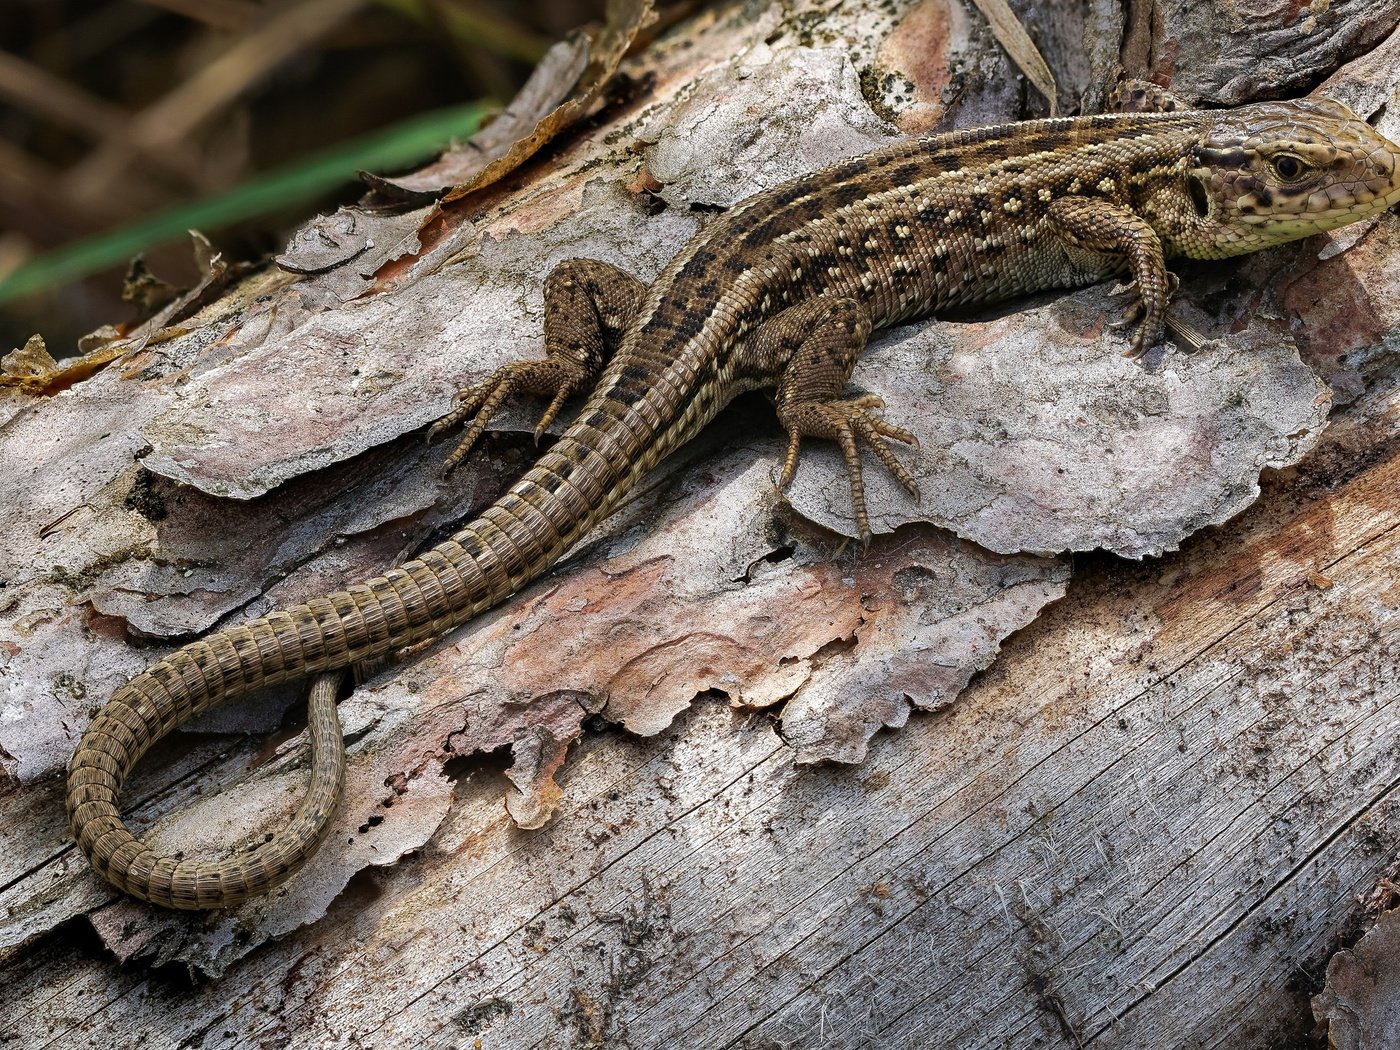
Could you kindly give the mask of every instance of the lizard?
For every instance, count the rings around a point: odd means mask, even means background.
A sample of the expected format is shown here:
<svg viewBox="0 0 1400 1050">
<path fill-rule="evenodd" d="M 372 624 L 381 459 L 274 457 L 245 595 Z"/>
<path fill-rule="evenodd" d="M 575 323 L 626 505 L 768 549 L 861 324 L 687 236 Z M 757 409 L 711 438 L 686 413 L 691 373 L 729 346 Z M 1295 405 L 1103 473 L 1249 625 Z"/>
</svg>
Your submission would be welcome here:
<svg viewBox="0 0 1400 1050">
<path fill-rule="evenodd" d="M 790 482 L 804 438 L 833 439 L 846 461 L 854 519 L 863 541 L 870 537 L 861 459 L 867 449 L 913 494 L 918 489 L 893 449 L 915 437 L 882 417 L 876 397 L 842 394 L 872 330 L 937 312 L 1128 275 L 1135 290 L 1127 320 L 1135 356 L 1162 343 L 1168 301 L 1177 286 L 1167 258 L 1221 259 L 1295 240 L 1379 213 L 1400 199 L 1400 149 L 1340 103 L 1320 98 L 1200 111 L 1149 85 L 1129 91 L 1127 112 L 1020 122 L 903 140 L 758 193 L 705 225 L 649 286 L 615 266 L 577 258 L 559 264 L 545 280 L 544 359 L 511 363 L 459 394 L 457 407 L 431 428 L 437 438 L 464 426 L 446 470 L 463 460 L 504 401 L 522 393 L 546 398 L 537 439 L 574 395 L 587 395 L 575 419 L 508 490 L 450 537 L 397 568 L 346 589 L 207 635 L 153 663 L 116 691 L 83 733 L 70 763 L 66 797 L 71 833 L 97 873 L 128 894 L 172 909 L 230 908 L 289 879 L 316 850 L 328 827 L 344 782 L 344 745 L 326 670 L 381 657 L 450 631 L 539 577 L 620 504 L 643 476 L 697 433 L 737 394 L 769 389 L 788 440 L 777 486 Z M 289 824 L 233 858 L 210 861 L 158 854 L 126 828 L 118 806 L 123 780 L 152 743 L 195 714 L 263 686 L 320 674 L 308 705 L 312 784 Z"/>
</svg>

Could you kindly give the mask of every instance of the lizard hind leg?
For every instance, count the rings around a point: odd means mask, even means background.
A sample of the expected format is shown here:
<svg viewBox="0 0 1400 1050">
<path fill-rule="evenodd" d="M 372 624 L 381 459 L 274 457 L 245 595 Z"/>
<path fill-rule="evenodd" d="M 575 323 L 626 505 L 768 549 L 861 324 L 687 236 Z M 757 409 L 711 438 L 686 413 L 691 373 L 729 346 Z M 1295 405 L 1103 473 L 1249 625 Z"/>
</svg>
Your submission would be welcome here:
<svg viewBox="0 0 1400 1050">
<path fill-rule="evenodd" d="M 466 424 L 458 443 L 444 464 L 444 472 L 450 471 L 465 458 L 497 411 L 512 396 L 522 392 L 550 399 L 534 431 L 537 442 L 571 396 L 583 392 L 595 381 L 640 307 L 647 285 L 611 264 L 585 259 L 569 259 L 554 267 L 545 283 L 545 360 L 510 363 L 496 370 L 491 376 L 457 393 L 457 406 L 429 429 L 429 440 L 435 440 L 458 426 Z"/>
<path fill-rule="evenodd" d="M 890 449 L 890 439 L 918 446 L 914 434 L 885 421 L 874 413 L 884 405 L 876 395 L 840 398 L 873 326 L 868 308 L 856 299 L 823 295 L 786 310 L 764 323 L 755 333 L 746 350 L 746 369 L 777 385 L 776 401 L 779 420 L 789 436 L 779 487 L 785 489 L 795 473 L 802 437 L 818 437 L 836 441 L 844 457 L 849 477 L 853 513 L 863 542 L 868 543 L 871 534 L 864 490 L 860 446 L 865 443 L 910 493 L 918 498 L 917 482 Z"/>
</svg>

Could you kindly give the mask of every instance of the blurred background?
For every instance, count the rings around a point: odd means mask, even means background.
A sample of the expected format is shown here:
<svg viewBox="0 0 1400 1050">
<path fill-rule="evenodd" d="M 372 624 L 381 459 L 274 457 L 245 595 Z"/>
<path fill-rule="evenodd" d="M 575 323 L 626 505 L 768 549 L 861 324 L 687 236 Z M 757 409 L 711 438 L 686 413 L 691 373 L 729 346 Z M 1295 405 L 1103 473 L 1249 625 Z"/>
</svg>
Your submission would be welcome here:
<svg viewBox="0 0 1400 1050">
<path fill-rule="evenodd" d="M 135 321 L 140 310 L 121 298 L 128 261 L 141 255 L 155 276 L 182 287 L 198 278 L 188 230 L 199 229 L 230 259 L 255 259 L 281 248 L 289 231 L 311 214 L 357 199 L 365 192 L 356 171 L 406 171 L 477 128 L 484 101 L 508 101 L 550 44 L 572 29 L 601 20 L 603 0 L 0 0 L 0 356 L 41 332 L 55 358 L 71 355 L 79 336 L 105 324 Z"/>
</svg>

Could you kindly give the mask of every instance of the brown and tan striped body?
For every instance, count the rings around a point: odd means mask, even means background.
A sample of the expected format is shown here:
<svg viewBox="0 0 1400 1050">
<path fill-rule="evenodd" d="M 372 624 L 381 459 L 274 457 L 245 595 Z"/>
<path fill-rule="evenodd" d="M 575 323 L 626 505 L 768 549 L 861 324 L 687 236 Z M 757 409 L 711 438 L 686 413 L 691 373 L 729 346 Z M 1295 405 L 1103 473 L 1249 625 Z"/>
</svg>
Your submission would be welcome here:
<svg viewBox="0 0 1400 1050">
<path fill-rule="evenodd" d="M 1264 105 L 1225 113 L 1171 112 L 1030 122 L 901 143 L 757 195 L 701 231 L 648 290 L 612 268 L 579 264 L 556 271 L 546 301 L 562 305 L 545 321 L 549 361 L 476 387 L 468 414 L 481 410 L 466 443 L 511 389 L 563 395 L 594 383 L 576 421 L 509 491 L 451 538 L 398 569 L 338 593 L 213 634 L 159 661 L 118 691 L 87 729 L 71 763 L 67 803 L 74 836 L 99 873 L 124 891 L 171 908 L 227 907 L 276 886 L 308 858 L 325 832 L 340 789 L 344 755 L 332 700 L 324 690 L 312 698 L 313 789 L 291 824 L 241 856 L 217 863 L 158 856 L 127 831 L 116 804 L 126 776 L 153 741 L 200 711 L 266 685 L 387 654 L 454 628 L 536 578 L 621 502 L 640 477 L 694 435 L 738 392 L 764 386 L 777 387 L 780 417 L 791 434 L 788 476 L 801 434 L 836 438 L 847 453 L 859 521 L 865 526 L 855 439 L 860 436 L 898 473 L 882 438 L 908 436 L 869 417 L 869 402 L 835 399 L 870 330 L 942 309 L 1089 283 L 1127 268 L 1141 288 L 1147 342 L 1156 341 L 1169 289 L 1163 254 L 1218 256 L 1246 251 L 1360 218 L 1400 198 L 1396 148 L 1329 103 Z M 1277 149 L 1310 152 L 1321 187 L 1269 186 Z"/>
</svg>

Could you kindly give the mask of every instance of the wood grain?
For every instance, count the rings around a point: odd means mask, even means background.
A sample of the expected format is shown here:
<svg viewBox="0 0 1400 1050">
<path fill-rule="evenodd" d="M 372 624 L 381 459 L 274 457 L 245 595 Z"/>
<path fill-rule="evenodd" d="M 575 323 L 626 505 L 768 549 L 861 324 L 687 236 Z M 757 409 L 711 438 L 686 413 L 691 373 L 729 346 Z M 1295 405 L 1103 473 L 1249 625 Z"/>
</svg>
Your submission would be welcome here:
<svg viewBox="0 0 1400 1050">
<path fill-rule="evenodd" d="M 1364 903 L 1400 854 L 1399 561 L 1400 410 L 1391 318 L 1399 222 L 1392 216 L 1286 288 L 1304 253 L 1224 274 L 1213 294 L 1267 314 L 1275 291 L 1309 361 L 1355 401 L 1336 411 L 1320 444 L 1299 467 L 1266 475 L 1263 496 L 1246 514 L 1191 538 L 1179 552 L 1141 563 L 1078 555 L 1068 595 L 1015 636 L 953 706 L 876 736 L 862 765 L 798 767 L 772 716 L 702 698 L 658 736 L 639 739 L 590 719 L 555 779 L 562 791 L 552 823 L 522 832 L 502 808 L 504 758 L 478 755 L 449 764 L 456 797 L 426 843 L 391 866 L 361 870 L 318 921 L 262 943 L 215 980 L 189 974 L 167 937 L 78 877 L 82 862 L 63 837 L 60 783 L 32 780 L 0 790 L 0 825 L 24 829 L 0 850 L 0 930 L 21 936 L 0 959 L 0 1047 L 233 1046 L 690 1047 L 1142 1047 L 1265 1050 L 1311 1044 L 1310 999 L 1336 949 L 1356 942 L 1370 918 Z M 291 746 L 292 727 L 270 741 L 204 737 L 143 764 L 130 793 L 140 822 L 239 780 Z M 184 935 L 216 944 L 250 936 L 250 930 L 217 915 Z M 100 615 L 72 628 L 106 634 L 111 652 L 131 647 Z M 365 528 L 383 546 L 403 543 L 379 518 Z M 25 606 L 9 614 L 40 625 L 65 621 Z M 1331 64 L 1337 42 L 1311 36 Z M 1063 83 L 1062 48 L 1045 48 Z"/>
</svg>

